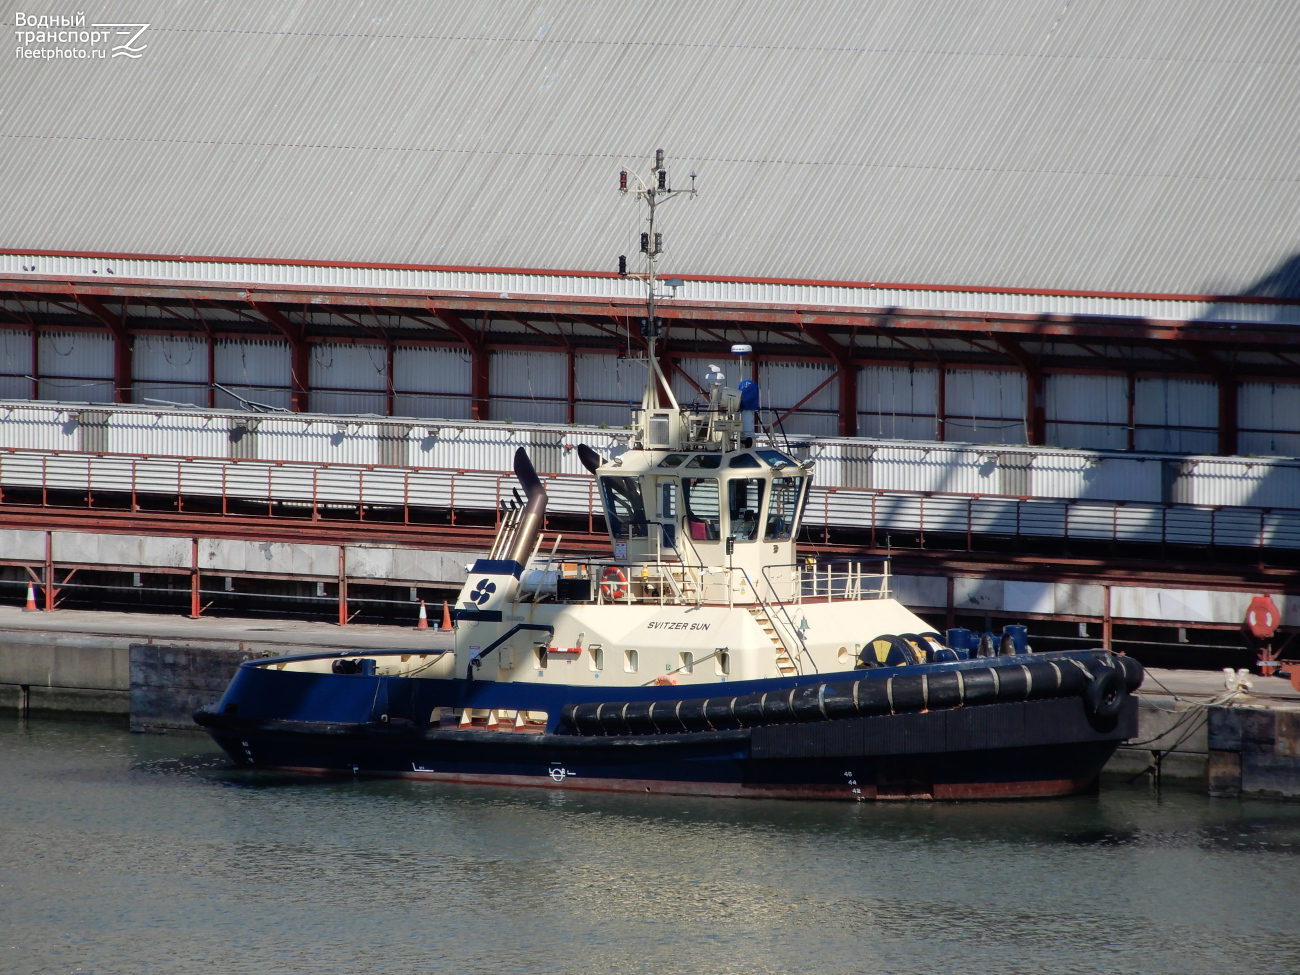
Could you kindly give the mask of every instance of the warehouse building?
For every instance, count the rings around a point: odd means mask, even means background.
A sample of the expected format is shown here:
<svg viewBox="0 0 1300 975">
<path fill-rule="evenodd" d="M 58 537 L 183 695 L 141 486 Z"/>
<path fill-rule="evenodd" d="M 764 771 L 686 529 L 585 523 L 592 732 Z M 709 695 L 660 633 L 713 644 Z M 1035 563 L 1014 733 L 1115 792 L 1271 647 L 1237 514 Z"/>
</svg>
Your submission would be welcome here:
<svg viewBox="0 0 1300 975">
<path fill-rule="evenodd" d="M 644 381 L 639 205 L 618 191 L 620 171 L 646 179 L 662 146 L 670 189 L 697 188 L 663 207 L 664 364 L 680 399 L 698 397 L 708 365 L 757 380 L 770 433 L 817 459 L 822 513 L 809 516 L 810 555 L 892 555 L 915 605 L 978 622 L 1001 614 L 1083 627 L 1159 623 L 1143 639 L 1238 645 L 1244 598 L 1272 593 L 1288 626 L 1300 625 L 1296 552 L 1300 551 L 1300 241 L 1293 104 L 1299 14 L 1283 3 L 1228 9 L 1209 3 L 883 3 L 779 4 L 427 4 L 335 2 L 232 9 L 156 3 L 131 8 L 143 31 L 86 43 L 49 40 L 37 17 L 12 18 L 21 56 L 8 62 L 0 171 L 12 193 L 0 221 L 0 515 L 11 532 L 36 532 L 41 518 L 72 534 L 93 516 L 132 538 L 188 536 L 186 510 L 223 515 L 203 531 L 281 544 L 291 518 L 304 543 L 474 547 L 497 498 L 422 484 L 503 471 L 503 444 L 527 443 L 554 476 L 580 479 L 571 450 L 582 439 L 615 451 Z M 53 555 L 56 536 L 13 536 L 11 579 L 128 571 L 120 551 L 97 570 Z M 195 557 L 174 572 L 239 578 L 244 569 Z M 1117 613 L 1110 591 L 1137 580 L 1157 595 L 1136 597 Z M 566 526 L 575 544 L 585 518 L 577 484 Z M 347 552 L 328 585 L 347 591 Z M 962 595 L 988 577 L 1002 595 Z"/>
</svg>

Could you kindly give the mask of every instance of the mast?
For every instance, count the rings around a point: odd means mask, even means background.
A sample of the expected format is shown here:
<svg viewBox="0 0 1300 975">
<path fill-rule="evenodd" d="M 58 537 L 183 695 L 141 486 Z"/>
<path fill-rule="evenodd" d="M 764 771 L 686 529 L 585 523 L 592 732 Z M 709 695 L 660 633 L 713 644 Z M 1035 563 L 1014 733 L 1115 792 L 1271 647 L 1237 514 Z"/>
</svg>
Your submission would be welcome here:
<svg viewBox="0 0 1300 975">
<path fill-rule="evenodd" d="M 657 292 L 657 260 L 663 249 L 662 233 L 656 229 L 657 206 L 681 195 L 696 196 L 695 184 L 696 172 L 690 172 L 691 185 L 689 189 L 673 190 L 668 186 L 668 172 L 664 165 L 664 149 L 657 149 L 649 183 L 633 173 L 637 186 L 629 191 L 645 202 L 648 210 L 648 230 L 640 234 L 640 249 L 647 262 L 647 271 L 644 277 L 647 287 L 646 316 L 641 323 L 641 330 L 647 344 L 648 372 L 642 407 L 644 417 L 649 411 L 665 406 L 674 410 L 680 409 L 667 378 L 661 370 L 657 356 L 657 342 L 662 332 L 662 323 L 655 312 L 657 299 L 668 297 Z M 620 173 L 620 192 L 628 194 L 628 171 L 624 168 Z M 620 273 L 626 275 L 626 257 L 619 256 Z M 659 388 L 665 392 L 669 403 L 660 403 Z"/>
</svg>

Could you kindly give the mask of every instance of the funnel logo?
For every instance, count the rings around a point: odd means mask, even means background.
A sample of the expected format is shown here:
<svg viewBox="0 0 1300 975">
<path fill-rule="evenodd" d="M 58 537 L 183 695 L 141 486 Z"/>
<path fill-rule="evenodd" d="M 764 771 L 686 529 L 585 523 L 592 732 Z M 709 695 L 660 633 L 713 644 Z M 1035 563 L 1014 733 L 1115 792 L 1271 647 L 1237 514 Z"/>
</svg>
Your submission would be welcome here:
<svg viewBox="0 0 1300 975">
<path fill-rule="evenodd" d="M 490 599 L 497 589 L 496 585 L 488 579 L 482 579 L 477 585 L 470 595 L 470 599 L 476 603 L 480 607 Z"/>
</svg>

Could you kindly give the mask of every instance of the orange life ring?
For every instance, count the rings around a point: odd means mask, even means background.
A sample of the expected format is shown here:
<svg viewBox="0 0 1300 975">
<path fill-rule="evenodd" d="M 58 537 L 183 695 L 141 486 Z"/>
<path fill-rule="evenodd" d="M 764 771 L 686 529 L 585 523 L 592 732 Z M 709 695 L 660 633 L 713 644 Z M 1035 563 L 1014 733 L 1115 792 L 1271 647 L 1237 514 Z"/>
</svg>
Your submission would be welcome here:
<svg viewBox="0 0 1300 975">
<path fill-rule="evenodd" d="M 606 598 L 617 601 L 625 598 L 628 592 L 627 585 L 627 577 L 619 566 L 607 566 L 602 574 L 601 590 Z"/>
</svg>

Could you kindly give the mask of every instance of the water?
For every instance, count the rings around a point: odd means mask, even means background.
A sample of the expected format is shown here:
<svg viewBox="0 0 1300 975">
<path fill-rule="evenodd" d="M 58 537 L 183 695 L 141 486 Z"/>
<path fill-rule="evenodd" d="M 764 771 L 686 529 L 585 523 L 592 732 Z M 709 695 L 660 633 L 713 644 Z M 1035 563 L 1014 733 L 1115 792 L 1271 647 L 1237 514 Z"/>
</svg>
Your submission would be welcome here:
<svg viewBox="0 0 1300 975">
<path fill-rule="evenodd" d="M 202 738 L 139 736 L 102 724 L 0 720 L 0 972 L 648 972 L 1086 972 L 1300 972 L 1300 930 L 1291 917 L 1300 870 L 1300 804 L 1208 799 L 1192 790 L 1116 784 L 1097 796 L 1027 803 L 863 805 L 616 796 L 292 777 L 234 769 Z"/>
</svg>

